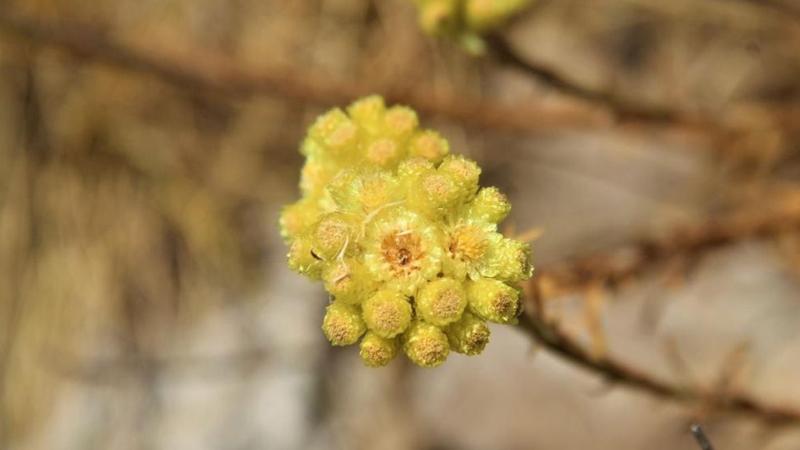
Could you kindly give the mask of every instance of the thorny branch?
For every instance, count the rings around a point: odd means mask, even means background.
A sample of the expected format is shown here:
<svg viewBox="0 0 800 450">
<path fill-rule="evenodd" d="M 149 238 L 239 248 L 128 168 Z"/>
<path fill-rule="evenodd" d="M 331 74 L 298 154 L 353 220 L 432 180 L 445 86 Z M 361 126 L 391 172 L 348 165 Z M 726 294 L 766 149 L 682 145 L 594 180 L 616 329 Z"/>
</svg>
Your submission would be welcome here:
<svg viewBox="0 0 800 450">
<path fill-rule="evenodd" d="M 573 338 L 560 329 L 557 325 L 528 312 L 520 318 L 520 326 L 533 335 L 540 344 L 553 353 L 577 365 L 595 373 L 601 374 L 606 381 L 613 383 L 620 383 L 661 397 L 680 401 L 693 402 L 712 400 L 712 405 L 731 411 L 748 413 L 768 420 L 781 421 L 800 421 L 800 410 L 787 406 L 766 404 L 761 400 L 743 393 L 737 393 L 725 396 L 717 396 L 713 393 L 690 387 L 676 386 L 669 382 L 655 378 L 632 365 L 608 356 L 600 357 L 594 356 Z"/>
<path fill-rule="evenodd" d="M 713 118 L 687 114 L 673 109 L 639 104 L 625 101 L 609 92 L 591 89 L 570 81 L 555 69 L 546 65 L 536 62 L 524 60 L 515 52 L 501 35 L 494 35 L 487 39 L 490 48 L 495 56 L 505 63 L 555 88 L 563 93 L 609 110 L 617 119 L 622 121 L 680 125 L 687 129 L 698 130 L 704 129 L 718 133 L 724 131 L 723 125 Z"/>
<path fill-rule="evenodd" d="M 548 350 L 613 382 L 619 382 L 662 397 L 685 401 L 712 401 L 713 405 L 730 410 L 751 413 L 767 419 L 800 421 L 800 410 L 792 407 L 766 404 L 761 400 L 742 393 L 721 396 L 690 387 L 679 386 L 655 378 L 636 367 L 607 355 L 598 356 L 587 349 L 574 338 L 560 329 L 557 323 L 548 319 L 545 313 L 543 290 L 560 293 L 587 288 L 599 284 L 609 287 L 617 287 L 622 281 L 642 273 L 659 263 L 677 256 L 691 257 L 724 245 L 750 238 L 764 238 L 786 231 L 800 229 L 800 195 L 791 192 L 757 208 L 747 208 L 702 224 L 679 230 L 662 239 L 643 240 L 633 247 L 614 252 L 579 259 L 552 269 L 544 269 L 529 284 L 526 313 L 520 319 L 520 325 Z"/>
<path fill-rule="evenodd" d="M 659 264 L 674 258 L 690 259 L 716 248 L 747 239 L 768 237 L 800 228 L 800 195 L 795 191 L 774 194 L 770 200 L 710 219 L 706 222 L 680 228 L 662 236 L 641 240 L 614 250 L 582 257 L 539 270 L 531 282 L 533 288 L 546 297 L 595 286 L 615 288 Z"/>
</svg>

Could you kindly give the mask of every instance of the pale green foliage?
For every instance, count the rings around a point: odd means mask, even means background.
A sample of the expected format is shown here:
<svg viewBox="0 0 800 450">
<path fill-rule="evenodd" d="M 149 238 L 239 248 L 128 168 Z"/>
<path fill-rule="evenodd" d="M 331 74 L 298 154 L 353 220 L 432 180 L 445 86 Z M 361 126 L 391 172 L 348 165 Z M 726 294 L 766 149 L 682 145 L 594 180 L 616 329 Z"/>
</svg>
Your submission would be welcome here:
<svg viewBox="0 0 800 450">
<path fill-rule="evenodd" d="M 366 365 L 373 367 L 386 365 L 401 347 L 412 362 L 425 367 L 437 366 L 445 360 L 450 350 L 469 355 L 480 354 L 490 338 L 486 321 L 514 323 L 520 307 L 518 283 L 531 276 L 528 244 L 503 237 L 496 226 L 511 210 L 507 199 L 495 188 L 478 188 L 480 169 L 475 162 L 461 156 L 449 155 L 449 143 L 435 131 L 418 129 L 418 118 L 412 109 L 398 106 L 387 108 L 380 97 L 374 96 L 359 100 L 344 110 L 334 109 L 317 118 L 300 149 L 307 159 L 299 181 L 303 198 L 283 210 L 280 230 L 290 247 L 287 261 L 292 269 L 313 279 L 321 279 L 332 300 L 323 322 L 323 331 L 333 345 L 351 345 L 361 340 L 360 355 Z"/>
</svg>

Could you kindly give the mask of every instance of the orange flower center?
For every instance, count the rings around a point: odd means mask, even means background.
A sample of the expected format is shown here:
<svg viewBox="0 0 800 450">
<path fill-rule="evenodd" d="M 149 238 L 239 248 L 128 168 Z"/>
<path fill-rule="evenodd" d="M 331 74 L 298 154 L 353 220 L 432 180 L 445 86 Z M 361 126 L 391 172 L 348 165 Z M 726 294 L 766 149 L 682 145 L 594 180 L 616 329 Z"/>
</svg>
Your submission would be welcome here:
<svg viewBox="0 0 800 450">
<path fill-rule="evenodd" d="M 472 226 L 462 226 L 452 233 L 449 247 L 449 251 L 452 257 L 467 262 L 476 261 L 482 257 L 485 253 L 487 244 L 480 230 Z"/>
<path fill-rule="evenodd" d="M 421 268 L 421 260 L 424 256 L 421 240 L 418 235 L 410 231 L 396 231 L 388 234 L 383 240 L 381 247 L 384 260 L 389 264 L 392 271 L 396 276 L 407 276 Z"/>
</svg>

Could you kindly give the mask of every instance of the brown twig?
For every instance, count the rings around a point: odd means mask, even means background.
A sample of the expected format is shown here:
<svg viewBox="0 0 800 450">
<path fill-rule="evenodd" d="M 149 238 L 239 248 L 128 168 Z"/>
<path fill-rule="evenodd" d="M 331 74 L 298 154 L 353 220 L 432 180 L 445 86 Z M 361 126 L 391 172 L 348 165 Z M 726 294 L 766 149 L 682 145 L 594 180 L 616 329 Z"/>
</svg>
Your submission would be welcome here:
<svg viewBox="0 0 800 450">
<path fill-rule="evenodd" d="M 721 122 L 715 118 L 693 115 L 673 109 L 652 105 L 648 105 L 627 101 L 608 91 L 594 90 L 572 81 L 554 68 L 540 62 L 522 59 L 512 48 L 502 35 L 497 34 L 488 37 L 487 42 L 492 54 L 502 62 L 552 87 L 565 94 L 605 109 L 614 116 L 616 121 L 624 123 L 635 122 L 642 123 L 679 125 L 685 129 L 694 130 L 702 130 L 720 133 L 724 132 L 725 128 Z"/>
<path fill-rule="evenodd" d="M 782 193 L 775 193 L 772 198 L 757 205 L 744 207 L 734 212 L 713 218 L 706 222 L 681 228 L 661 237 L 645 239 L 613 250 L 582 257 L 539 270 L 531 282 L 535 289 L 541 291 L 547 296 L 586 288 L 597 285 L 614 288 L 659 264 L 678 257 L 690 259 L 711 250 L 742 240 L 772 236 L 782 232 L 800 228 L 800 193 L 791 191 Z"/>
<path fill-rule="evenodd" d="M 322 77 L 310 71 L 287 67 L 273 67 L 268 70 L 250 70 L 231 58 L 206 52 L 175 54 L 138 49 L 119 42 L 109 35 L 83 27 L 56 23 L 47 23 L 0 12 L 0 30 L 44 46 L 56 48 L 76 56 L 128 70 L 152 75 L 168 83 L 190 90 L 214 92 L 235 98 L 246 98 L 257 95 L 272 95 L 320 106 L 342 105 L 366 94 L 381 92 L 388 101 L 412 106 L 423 114 L 447 118 L 476 128 L 515 132 L 536 132 L 566 127 L 608 127 L 613 121 L 605 111 L 579 107 L 541 107 L 529 104 L 519 105 L 507 105 L 484 99 L 469 98 L 462 95 L 448 94 L 411 89 L 390 89 L 386 91 L 380 87 Z"/>
<path fill-rule="evenodd" d="M 712 392 L 706 392 L 696 388 L 678 386 L 666 381 L 661 380 L 627 363 L 607 355 L 601 357 L 591 355 L 576 339 L 562 331 L 558 326 L 545 320 L 536 314 L 528 312 L 520 318 L 520 326 L 529 333 L 544 347 L 555 354 L 578 366 L 600 375 L 609 382 L 622 384 L 661 397 L 686 402 L 705 402 L 713 399 L 713 405 L 729 411 L 746 413 L 758 416 L 770 421 L 800 421 L 800 410 L 789 406 L 767 404 L 761 400 L 742 393 L 733 393 L 723 397 L 717 396 Z"/>
<path fill-rule="evenodd" d="M 553 269 L 544 269 L 529 283 L 526 312 L 520 319 L 520 325 L 547 349 L 573 363 L 601 375 L 610 381 L 622 383 L 659 396 L 683 401 L 702 402 L 711 400 L 713 405 L 731 410 L 755 414 L 767 419 L 800 421 L 800 409 L 787 406 L 770 405 L 761 400 L 742 393 L 720 393 L 679 386 L 658 379 L 635 367 L 606 354 L 596 355 L 546 318 L 543 289 L 559 288 L 561 293 L 570 290 L 591 288 L 601 284 L 612 287 L 643 272 L 658 263 L 679 255 L 691 257 L 724 245 L 750 238 L 766 237 L 785 230 L 800 229 L 800 194 L 790 193 L 773 199 L 757 209 L 747 208 L 705 223 L 679 230 L 664 239 L 643 240 L 633 247 L 580 259 Z"/>
</svg>

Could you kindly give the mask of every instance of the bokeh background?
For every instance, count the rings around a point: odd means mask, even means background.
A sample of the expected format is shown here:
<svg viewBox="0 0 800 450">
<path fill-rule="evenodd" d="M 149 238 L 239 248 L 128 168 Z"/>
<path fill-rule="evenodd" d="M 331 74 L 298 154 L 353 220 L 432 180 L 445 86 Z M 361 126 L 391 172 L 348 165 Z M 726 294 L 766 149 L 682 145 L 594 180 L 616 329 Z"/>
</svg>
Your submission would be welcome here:
<svg viewBox="0 0 800 450">
<path fill-rule="evenodd" d="M 399 359 L 383 370 L 363 368 L 353 348 L 330 348 L 319 328 L 327 299 L 321 287 L 289 271 L 276 225 L 280 207 L 298 197 L 299 143 L 308 124 L 324 109 L 376 91 L 421 110 L 423 124 L 447 135 L 454 150 L 476 159 L 484 169 L 483 183 L 497 185 L 510 195 L 515 209 L 506 224 L 510 232 L 542 231 L 533 248 L 537 271 L 586 255 L 618 249 L 647 236 L 668 236 L 675 227 L 707 221 L 745 207 L 757 212 L 779 197 L 788 206 L 800 207 L 800 4 L 791 0 L 557 0 L 539 0 L 488 38 L 489 52 L 478 58 L 452 42 L 421 33 L 412 1 L 400 0 L 5 0 L 0 2 L 0 449 L 26 449 L 695 449 L 687 426 L 700 420 L 716 445 L 724 449 L 800 449 L 800 422 L 727 411 L 724 405 L 662 398 L 573 365 L 541 347 L 520 327 L 494 327 L 491 345 L 477 358 L 454 355 L 437 370 L 418 369 Z M 612 354 L 665 382 L 717 393 L 734 390 L 780 407 L 800 409 L 800 237 L 796 225 L 755 239 L 747 235 L 706 251 L 666 258 L 627 282 L 564 290 L 548 299 L 550 311 L 568 332 L 598 352 Z"/>
</svg>

